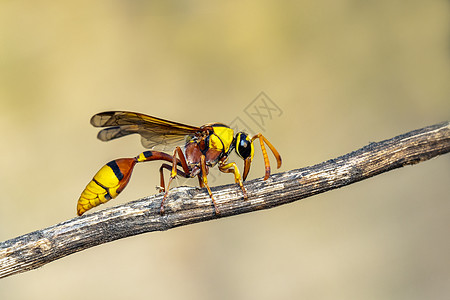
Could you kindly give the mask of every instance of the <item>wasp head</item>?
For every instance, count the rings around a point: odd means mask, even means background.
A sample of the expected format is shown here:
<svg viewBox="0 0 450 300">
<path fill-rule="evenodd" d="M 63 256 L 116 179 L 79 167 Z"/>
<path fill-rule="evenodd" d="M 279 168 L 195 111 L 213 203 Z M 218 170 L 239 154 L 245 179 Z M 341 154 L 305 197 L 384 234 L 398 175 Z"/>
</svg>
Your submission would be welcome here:
<svg viewBox="0 0 450 300">
<path fill-rule="evenodd" d="M 251 162 L 253 158 L 254 153 L 254 149 L 253 144 L 251 139 L 246 133 L 240 132 L 236 134 L 234 141 L 234 146 L 235 150 L 239 157 L 241 157 L 244 161 L 244 167 L 243 180 L 245 181 L 250 169 Z"/>
</svg>

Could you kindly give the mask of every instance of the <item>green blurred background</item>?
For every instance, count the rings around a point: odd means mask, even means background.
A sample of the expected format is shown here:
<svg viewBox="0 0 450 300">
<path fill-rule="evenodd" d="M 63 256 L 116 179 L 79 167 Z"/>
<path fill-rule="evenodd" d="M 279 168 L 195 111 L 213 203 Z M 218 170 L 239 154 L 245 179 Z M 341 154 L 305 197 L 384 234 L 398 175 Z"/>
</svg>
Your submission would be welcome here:
<svg viewBox="0 0 450 300">
<path fill-rule="evenodd" d="M 2 145 L 0 149 L 0 240 L 5 240 L 73 218 L 78 196 L 96 171 L 106 162 L 116 158 L 134 156 L 143 150 L 136 136 L 104 144 L 96 140 L 96 130 L 89 125 L 90 116 L 103 110 L 131 110 L 194 125 L 215 121 L 227 123 L 239 118 L 255 131 L 259 130 L 245 110 L 263 90 L 282 112 L 266 120 L 264 133 L 283 156 L 283 171 L 315 164 L 359 148 L 372 141 L 380 141 L 408 131 L 450 119 L 450 2 L 442 0 L 418 1 L 230 1 L 221 4 L 208 1 L 5 1 L 0 1 L 0 120 Z M 274 209 L 124 239 L 74 254 L 38 269 L 0 280 L 0 299 L 440 299 L 447 299 L 450 292 L 450 156 L 446 155 L 417 165 L 396 170 L 356 184 Z M 158 184 L 158 162 L 137 167 L 130 184 L 120 197 L 101 208 L 105 208 L 155 193 L 154 186 Z M 258 150 L 249 178 L 263 177 L 263 161 Z M 233 176 L 219 175 L 216 169 L 214 184 L 233 183 Z M 197 179 L 181 183 L 196 185 Z"/>
</svg>

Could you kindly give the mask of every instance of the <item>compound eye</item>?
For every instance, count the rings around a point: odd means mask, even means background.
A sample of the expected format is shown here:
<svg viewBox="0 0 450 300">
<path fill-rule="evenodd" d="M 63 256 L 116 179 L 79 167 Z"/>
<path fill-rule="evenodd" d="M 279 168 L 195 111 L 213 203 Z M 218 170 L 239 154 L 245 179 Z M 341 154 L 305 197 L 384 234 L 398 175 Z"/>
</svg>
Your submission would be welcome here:
<svg viewBox="0 0 450 300">
<path fill-rule="evenodd" d="M 237 154 L 243 158 L 244 159 L 248 158 L 251 154 L 251 147 L 252 145 L 250 140 L 248 136 L 244 133 L 239 133 L 237 140 L 236 150 Z"/>
</svg>

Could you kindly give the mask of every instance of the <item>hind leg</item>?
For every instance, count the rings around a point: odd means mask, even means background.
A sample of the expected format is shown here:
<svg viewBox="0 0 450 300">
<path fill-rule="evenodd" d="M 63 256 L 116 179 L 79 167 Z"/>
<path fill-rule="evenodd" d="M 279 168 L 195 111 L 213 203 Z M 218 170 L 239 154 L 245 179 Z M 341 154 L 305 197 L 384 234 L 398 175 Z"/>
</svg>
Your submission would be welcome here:
<svg viewBox="0 0 450 300">
<path fill-rule="evenodd" d="M 180 147 L 176 147 L 173 154 L 172 159 L 172 163 L 171 174 L 166 189 L 164 186 L 163 168 L 170 169 L 170 166 L 166 164 L 163 164 L 160 169 L 161 179 L 161 186 L 164 188 L 165 192 L 160 208 L 160 214 L 163 215 L 164 213 L 164 203 L 168 195 L 170 185 L 173 180 L 176 176 L 178 174 L 186 178 L 190 178 L 190 171 L 188 166 L 184 155 Z M 177 169 L 178 164 L 182 166 L 183 171 Z M 177 158 L 178 155 L 179 161 Z"/>
</svg>

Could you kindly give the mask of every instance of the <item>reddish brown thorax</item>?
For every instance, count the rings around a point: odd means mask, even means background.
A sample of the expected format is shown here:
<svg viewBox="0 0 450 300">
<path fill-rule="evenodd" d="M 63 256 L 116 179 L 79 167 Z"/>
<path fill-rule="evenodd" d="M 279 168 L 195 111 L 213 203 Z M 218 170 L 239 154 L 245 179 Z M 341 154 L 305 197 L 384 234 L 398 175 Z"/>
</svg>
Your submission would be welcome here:
<svg viewBox="0 0 450 300">
<path fill-rule="evenodd" d="M 210 140 L 211 136 L 214 136 L 218 138 L 214 132 L 213 127 L 208 125 L 209 126 L 203 126 L 201 132 L 195 135 L 190 139 L 189 138 L 184 148 L 184 152 L 188 166 L 191 171 L 191 176 L 194 177 L 201 173 L 201 169 L 200 165 L 201 161 L 201 156 L 204 155 L 206 162 L 206 170 L 208 174 L 209 168 L 215 166 L 218 162 L 225 154 L 223 142 L 220 148 L 215 147 L 211 147 L 212 144 Z"/>
</svg>

